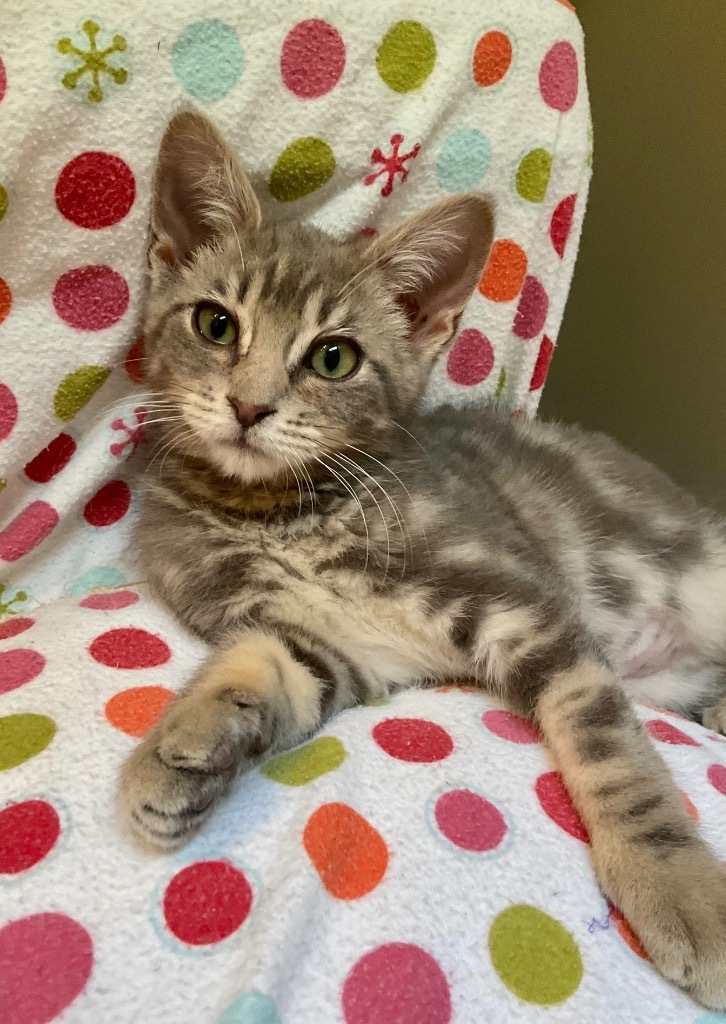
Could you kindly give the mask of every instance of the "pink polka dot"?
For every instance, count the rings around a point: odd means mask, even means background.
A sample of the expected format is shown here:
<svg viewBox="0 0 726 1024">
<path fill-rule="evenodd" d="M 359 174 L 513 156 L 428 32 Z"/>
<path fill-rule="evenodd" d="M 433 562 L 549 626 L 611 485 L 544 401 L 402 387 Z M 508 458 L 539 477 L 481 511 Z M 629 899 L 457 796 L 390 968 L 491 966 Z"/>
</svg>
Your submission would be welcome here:
<svg viewBox="0 0 726 1024">
<path fill-rule="evenodd" d="M 92 594 L 80 601 L 80 606 L 86 608 L 96 610 L 116 610 L 128 607 L 138 602 L 139 598 L 138 594 L 128 590 Z"/>
<path fill-rule="evenodd" d="M 525 340 L 534 338 L 543 328 L 548 310 L 549 300 L 544 288 L 539 280 L 532 276 L 527 276 L 525 279 L 513 325 L 513 332 L 518 337 Z"/>
<path fill-rule="evenodd" d="M 39 653 L 30 649 L 14 649 L 0 653 L 0 694 L 6 693 L 30 682 L 40 674 L 45 666 L 45 658 Z"/>
<path fill-rule="evenodd" d="M 454 748 L 452 739 L 442 727 L 432 722 L 421 719 L 403 718 L 391 718 L 377 724 L 371 732 L 375 741 L 388 755 L 400 760 L 418 763 L 428 763 L 441 760 L 450 755 Z"/>
<path fill-rule="evenodd" d="M 391 943 L 379 947 L 366 954 L 357 961 L 345 980 L 342 999 L 345 1024 L 446 1024 L 450 1024 L 452 1017 L 451 997 L 448 982 L 437 961 L 427 952 L 418 946 L 406 943 Z"/>
<path fill-rule="evenodd" d="M 535 744 L 541 742 L 541 736 L 537 729 L 523 718 L 510 712 L 502 710 L 492 710 L 484 713 L 482 717 L 483 724 L 494 734 L 501 738 L 517 744 Z"/>
<path fill-rule="evenodd" d="M 646 722 L 645 727 L 649 734 L 655 739 L 661 742 L 673 745 L 678 745 L 701 746 L 697 741 L 670 723 L 663 720 L 658 719 Z"/>
<path fill-rule="evenodd" d="M 0 103 L 4 97 L 7 86 L 7 76 L 5 66 L 3 61 L 0 56 Z"/>
<path fill-rule="evenodd" d="M 238 930 L 248 917 L 253 905 L 253 890 L 244 873 L 226 860 L 209 860 L 195 863 L 184 868 L 173 877 L 163 895 L 162 908 L 167 927 L 181 941 L 194 946 L 210 945 L 222 941 Z"/>
<path fill-rule="evenodd" d="M 17 636 L 33 626 L 35 620 L 28 617 L 13 616 L 4 622 L 0 623 L 0 640 L 8 639 Z"/>
<path fill-rule="evenodd" d="M 130 210 L 135 198 L 135 180 L 132 172 L 126 163 L 119 157 L 105 152 L 89 151 L 80 154 L 69 162 L 60 173 L 55 188 L 55 198 L 58 209 L 65 218 L 82 228 L 95 229 L 111 226 L 124 218 Z"/>
<path fill-rule="evenodd" d="M 447 791 L 439 797 L 435 805 L 434 814 L 437 826 L 445 837 L 456 846 L 467 851 L 480 853 L 492 851 L 500 845 L 507 832 L 507 825 L 501 812 L 488 800 L 476 793 L 465 789 Z"/>
<path fill-rule="evenodd" d="M 156 667 L 165 663 L 171 658 L 171 651 L 168 645 L 160 636 L 138 628 L 119 628 L 105 632 L 94 639 L 89 648 L 89 652 L 96 661 L 108 667 L 120 669 L 136 669 Z"/>
<path fill-rule="evenodd" d="M 26 465 L 24 471 L 26 476 L 35 483 L 47 483 L 63 469 L 69 462 L 76 450 L 76 442 L 69 434 L 61 433 L 45 448 Z"/>
<path fill-rule="evenodd" d="M 93 945 L 91 937 L 84 927 L 66 915 L 58 913 L 40 913 L 11 922 L 0 930 L 0 977 L 2 981 L 3 1007 L 3 1024 L 47 1024 L 64 1011 L 82 992 L 90 977 L 93 965 Z"/>
<path fill-rule="evenodd" d="M 69 270 L 57 280 L 53 293 L 53 303 L 57 314 L 66 324 L 78 330 L 97 331 L 105 329 L 116 323 L 125 314 L 129 301 L 129 288 L 124 278 L 110 267 L 105 265 L 89 265 Z"/>
<path fill-rule="evenodd" d="M 542 98 L 547 105 L 561 112 L 566 112 L 574 105 L 578 90 L 578 65 L 576 52 L 568 41 L 560 41 L 552 46 L 543 59 L 539 73 L 539 85 Z"/>
<path fill-rule="evenodd" d="M 708 767 L 707 776 L 709 781 L 714 788 L 721 794 L 726 795 L 726 766 L 719 764 L 713 764 Z"/>
<path fill-rule="evenodd" d="M 280 69 L 283 83 L 293 94 L 302 99 L 317 98 L 329 92 L 339 81 L 345 66 L 345 47 L 339 32 L 328 23 L 319 19 L 309 19 L 298 24 L 286 36 L 281 50 Z"/>
<path fill-rule="evenodd" d="M 488 339 L 478 330 L 474 328 L 468 328 L 461 332 L 449 354 L 447 365 L 447 372 L 450 379 L 456 383 L 469 386 L 478 384 L 485 380 L 491 372 L 495 359 L 493 347 Z"/>
<path fill-rule="evenodd" d="M 13 875 L 28 870 L 43 860 L 55 845 L 60 835 L 61 827 L 59 816 L 51 804 L 42 799 L 32 799 L 10 805 L 0 812 L 0 874 Z"/>
<path fill-rule="evenodd" d="M 571 228 L 577 196 L 573 194 L 566 197 L 558 204 L 553 213 L 550 224 L 550 237 L 553 247 L 560 258 L 564 257 L 564 252 Z"/>
<path fill-rule="evenodd" d="M 83 511 L 84 519 L 92 526 L 99 528 L 114 524 L 124 517 L 130 507 L 131 495 L 130 488 L 126 482 L 121 480 L 114 480 L 103 486 L 86 504 Z"/>
<path fill-rule="evenodd" d="M 9 436 L 13 429 L 17 420 L 18 412 L 18 407 L 16 399 L 13 393 L 6 384 L 0 382 L 0 441 L 5 440 Z"/>
<path fill-rule="evenodd" d="M 539 776 L 535 784 L 535 791 L 541 807 L 551 820 L 573 837 L 584 842 L 589 842 L 589 835 L 576 810 L 565 787 L 559 772 L 552 771 Z"/>
<path fill-rule="evenodd" d="M 555 347 L 552 341 L 545 335 L 542 340 L 530 383 L 529 390 L 534 391 L 542 388 L 546 380 L 549 369 L 554 352 Z"/>
<path fill-rule="evenodd" d="M 25 555 L 49 535 L 59 522 L 59 516 L 53 507 L 44 501 L 34 501 L 18 514 L 0 534 L 0 559 L 11 563 Z"/>
</svg>

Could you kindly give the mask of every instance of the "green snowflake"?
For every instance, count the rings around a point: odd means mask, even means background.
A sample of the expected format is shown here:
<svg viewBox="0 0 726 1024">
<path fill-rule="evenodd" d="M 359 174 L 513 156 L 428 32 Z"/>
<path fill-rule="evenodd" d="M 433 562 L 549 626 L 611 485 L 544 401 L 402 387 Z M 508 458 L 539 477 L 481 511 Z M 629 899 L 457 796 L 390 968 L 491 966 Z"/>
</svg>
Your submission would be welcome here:
<svg viewBox="0 0 726 1024">
<path fill-rule="evenodd" d="M 14 596 L 5 601 L 3 599 L 7 589 L 6 585 L 0 584 L 0 619 L 6 616 L 17 614 L 17 609 L 12 608 L 13 604 L 25 602 L 29 596 L 23 591 L 17 591 Z"/>
<path fill-rule="evenodd" d="M 75 46 L 71 38 L 65 37 L 56 42 L 58 53 L 73 55 L 81 59 L 82 64 L 74 70 L 66 73 L 62 79 L 63 86 L 70 90 L 74 90 L 82 78 L 89 73 L 93 83 L 87 94 L 87 98 L 93 102 L 100 102 L 103 98 L 103 91 L 100 83 L 101 73 L 109 75 L 118 86 L 127 82 L 128 74 L 126 70 L 109 64 L 106 59 L 112 54 L 124 52 L 127 48 L 126 38 L 118 34 L 114 36 L 109 47 L 100 51 L 96 45 L 96 39 L 101 27 L 90 19 L 82 24 L 82 31 L 88 36 L 89 50 L 82 50 Z"/>
</svg>

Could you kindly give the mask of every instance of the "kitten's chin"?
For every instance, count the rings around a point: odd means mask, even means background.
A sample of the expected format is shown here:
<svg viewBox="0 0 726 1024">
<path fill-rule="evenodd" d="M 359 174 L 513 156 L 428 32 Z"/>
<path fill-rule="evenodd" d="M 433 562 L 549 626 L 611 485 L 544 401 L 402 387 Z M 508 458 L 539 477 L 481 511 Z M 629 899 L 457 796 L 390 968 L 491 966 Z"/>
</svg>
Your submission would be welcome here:
<svg viewBox="0 0 726 1024">
<path fill-rule="evenodd" d="M 250 445 L 240 446 L 231 444 L 226 446 L 216 445 L 209 451 L 210 461 L 224 476 L 235 478 L 244 483 L 256 483 L 277 478 L 287 469 L 284 460 L 274 454 L 270 454 Z"/>
</svg>

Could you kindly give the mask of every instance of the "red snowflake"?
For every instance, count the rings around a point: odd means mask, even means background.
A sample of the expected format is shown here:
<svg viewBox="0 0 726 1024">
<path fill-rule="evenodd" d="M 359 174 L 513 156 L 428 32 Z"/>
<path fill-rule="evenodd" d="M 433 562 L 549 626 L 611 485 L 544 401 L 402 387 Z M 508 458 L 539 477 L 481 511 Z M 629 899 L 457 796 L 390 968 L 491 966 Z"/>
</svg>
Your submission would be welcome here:
<svg viewBox="0 0 726 1024">
<path fill-rule="evenodd" d="M 372 164 L 382 164 L 381 168 L 365 178 L 365 185 L 371 185 L 380 175 L 387 175 L 387 180 L 380 192 L 383 197 L 389 196 L 392 192 L 396 173 L 401 175 L 401 183 L 406 181 L 410 169 L 405 166 L 405 162 L 416 157 L 421 147 L 419 143 L 415 144 L 412 150 L 404 154 L 400 154 L 399 150 L 405 136 L 395 133 L 390 140 L 392 151 L 390 156 L 385 156 L 379 146 L 375 148 L 370 159 Z"/>
<path fill-rule="evenodd" d="M 136 421 L 135 425 L 129 427 L 121 417 L 111 422 L 111 429 L 115 431 L 123 431 L 127 436 L 125 440 L 111 444 L 109 452 L 116 457 L 120 457 L 126 448 L 131 445 L 129 456 L 134 454 L 138 447 L 147 441 L 147 437 L 144 422 L 147 416 L 147 408 L 140 406 L 133 410 Z"/>
</svg>

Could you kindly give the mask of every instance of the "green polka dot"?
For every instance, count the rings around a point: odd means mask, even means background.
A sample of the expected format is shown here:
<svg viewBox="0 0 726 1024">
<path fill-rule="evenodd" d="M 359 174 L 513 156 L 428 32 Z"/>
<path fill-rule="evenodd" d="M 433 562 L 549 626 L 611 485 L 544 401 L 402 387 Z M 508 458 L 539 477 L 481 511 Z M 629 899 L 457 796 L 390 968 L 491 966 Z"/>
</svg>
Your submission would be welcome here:
<svg viewBox="0 0 726 1024">
<path fill-rule="evenodd" d="M 507 376 L 505 367 L 502 367 L 495 392 L 495 396 L 497 399 L 501 397 L 503 392 L 506 385 Z"/>
<path fill-rule="evenodd" d="M 0 718 L 0 770 L 11 769 L 34 757 L 43 751 L 50 743 L 56 733 L 56 726 L 52 719 L 47 716 L 29 713 L 11 715 Z"/>
<path fill-rule="evenodd" d="M 418 22 L 411 20 L 396 22 L 387 32 L 378 49 L 376 61 L 377 70 L 382 80 L 393 90 L 400 93 L 407 93 L 420 87 L 427 79 L 433 70 L 436 59 L 436 46 L 434 38 L 430 30 Z"/>
<path fill-rule="evenodd" d="M 8 194 L 6 189 L 0 184 L 0 221 L 4 218 L 7 212 L 8 206 Z"/>
<path fill-rule="evenodd" d="M 65 377 L 57 388 L 54 400 L 55 415 L 64 422 L 70 422 L 87 403 L 106 380 L 110 373 L 110 369 L 99 366 L 88 365 L 80 368 Z"/>
<path fill-rule="evenodd" d="M 494 967 L 505 986 L 523 1001 L 540 1005 L 554 1005 L 562 1002 L 574 994 L 583 977 L 583 965 L 579 950 L 571 934 L 557 921 L 536 907 L 525 905 L 514 905 L 499 914 L 494 921 L 489 932 L 489 952 Z"/>
<path fill-rule="evenodd" d="M 269 190 L 273 197 L 282 202 L 286 202 L 299 199 L 313 192 L 324 185 L 332 177 L 336 164 L 335 157 L 329 145 L 319 138 L 313 137 L 307 137 L 296 140 L 288 145 L 278 158 L 271 172 L 269 183 Z"/>
<path fill-rule="evenodd" d="M 516 180 L 517 193 L 524 199 L 530 202 L 537 203 L 542 202 L 545 197 L 552 167 L 552 155 L 545 148 L 538 148 L 528 153 L 522 160 L 517 171 Z"/>
<path fill-rule="evenodd" d="M 261 771 L 268 779 L 290 786 L 302 786 L 325 774 L 338 768 L 346 758 L 347 754 L 340 740 L 334 737 L 321 737 L 293 751 L 274 758 L 261 767 Z"/>
<path fill-rule="evenodd" d="M 235 30 L 230 26 L 217 19 L 204 19 L 188 25 L 180 34 L 173 45 L 171 59 L 174 72 L 188 94 L 200 100 L 220 100 L 237 84 L 243 69 L 243 52 Z"/>
</svg>

